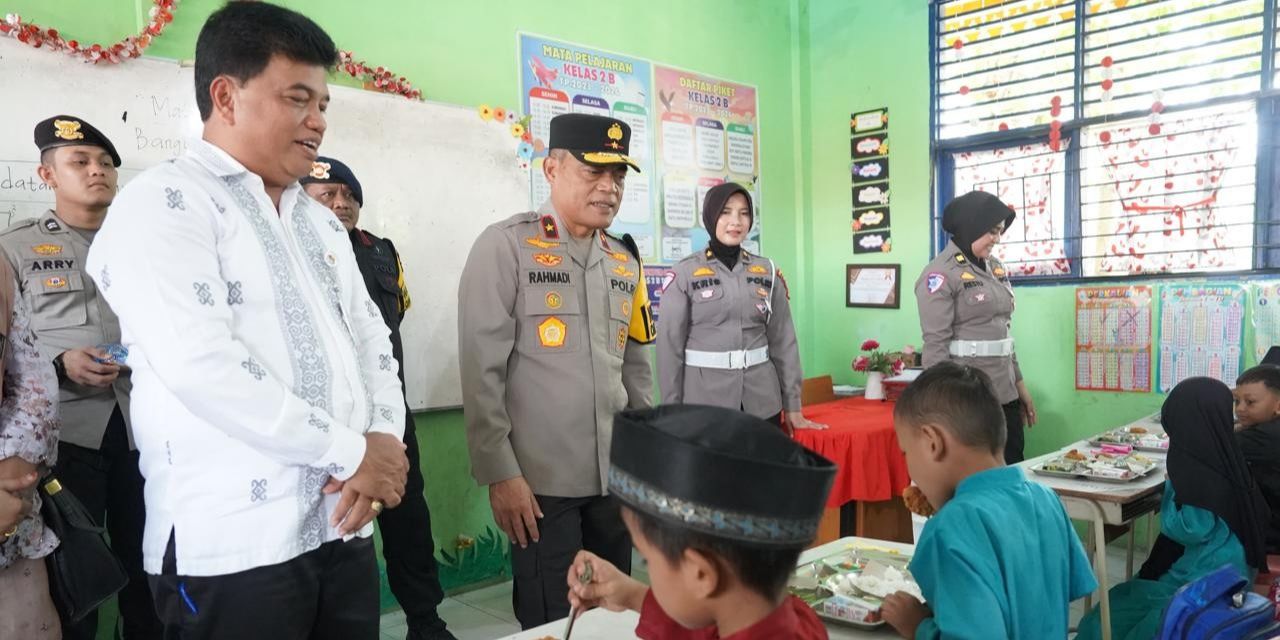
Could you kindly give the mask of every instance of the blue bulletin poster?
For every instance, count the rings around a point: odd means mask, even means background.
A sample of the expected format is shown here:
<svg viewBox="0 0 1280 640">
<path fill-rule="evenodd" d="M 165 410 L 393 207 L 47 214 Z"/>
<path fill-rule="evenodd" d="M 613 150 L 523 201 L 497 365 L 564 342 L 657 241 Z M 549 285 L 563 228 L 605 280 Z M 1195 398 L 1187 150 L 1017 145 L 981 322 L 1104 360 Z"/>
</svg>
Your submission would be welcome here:
<svg viewBox="0 0 1280 640">
<path fill-rule="evenodd" d="M 537 207 L 549 197 L 549 186 L 542 174 L 542 160 L 546 155 L 545 144 L 549 137 L 549 120 L 555 116 L 566 113 L 590 113 L 611 116 L 627 123 L 631 129 L 630 155 L 638 161 L 642 172 L 628 174 L 622 204 L 610 230 L 614 235 L 631 234 L 639 247 L 642 259 L 652 263 L 658 256 L 660 243 L 651 187 L 653 175 L 651 92 L 652 70 L 648 61 L 574 44 L 521 33 L 518 37 L 522 103 L 525 113 L 530 116 L 535 155 L 531 165 L 531 207 Z"/>
</svg>

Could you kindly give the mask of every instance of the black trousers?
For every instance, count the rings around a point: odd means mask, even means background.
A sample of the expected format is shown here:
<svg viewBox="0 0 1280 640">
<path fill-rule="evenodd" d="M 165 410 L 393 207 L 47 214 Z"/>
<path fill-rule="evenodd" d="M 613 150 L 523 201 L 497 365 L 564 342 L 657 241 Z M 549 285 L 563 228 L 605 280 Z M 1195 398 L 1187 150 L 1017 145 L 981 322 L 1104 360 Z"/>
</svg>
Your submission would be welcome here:
<svg viewBox="0 0 1280 640">
<path fill-rule="evenodd" d="M 145 507 L 143 493 L 144 480 L 138 469 L 139 452 L 129 450 L 126 424 L 118 405 L 111 416 L 99 449 L 95 450 L 67 443 L 59 443 L 58 458 L 55 470 L 61 482 L 79 498 L 95 521 L 105 525 L 113 551 L 122 563 L 130 579 L 128 584 L 118 595 L 120 622 L 113 637 L 129 640 L 157 639 L 161 637 L 161 627 L 154 610 L 146 576 L 142 568 L 142 540 L 145 521 Z M 93 640 L 97 632 L 98 614 L 94 611 L 77 623 L 69 624 L 63 620 L 63 637 L 68 640 Z"/>
<path fill-rule="evenodd" d="M 1022 404 L 1020 400 L 1015 400 L 1002 406 L 1005 416 L 1007 431 L 1007 437 L 1004 456 L 1006 464 L 1014 464 L 1024 460 L 1024 426 L 1022 414 Z"/>
<path fill-rule="evenodd" d="M 175 538 L 171 535 L 160 575 L 148 576 L 155 596 L 155 607 L 164 625 L 164 640 L 377 640 L 379 635 L 379 581 L 373 540 L 358 537 L 347 542 L 333 541 L 283 563 L 256 568 L 233 574 L 203 577 L 177 575 Z"/>
<path fill-rule="evenodd" d="M 567 574 L 578 551 L 584 549 L 617 566 L 620 571 L 629 575 L 631 568 L 631 539 L 622 521 L 616 500 L 608 496 L 577 498 L 535 496 L 544 515 L 539 522 L 540 542 L 530 544 L 524 549 L 512 543 L 513 605 L 515 614 L 523 630 L 567 617 L 569 612 Z"/>
<path fill-rule="evenodd" d="M 377 518 L 383 543 L 382 547 L 390 589 L 405 613 L 410 631 L 425 632 L 442 630 L 446 627 L 436 610 L 445 597 L 439 581 L 429 509 L 424 496 L 425 484 L 420 466 L 418 445 L 413 418 L 407 414 L 404 439 L 409 466 L 404 498 L 396 508 L 384 510 Z"/>
</svg>

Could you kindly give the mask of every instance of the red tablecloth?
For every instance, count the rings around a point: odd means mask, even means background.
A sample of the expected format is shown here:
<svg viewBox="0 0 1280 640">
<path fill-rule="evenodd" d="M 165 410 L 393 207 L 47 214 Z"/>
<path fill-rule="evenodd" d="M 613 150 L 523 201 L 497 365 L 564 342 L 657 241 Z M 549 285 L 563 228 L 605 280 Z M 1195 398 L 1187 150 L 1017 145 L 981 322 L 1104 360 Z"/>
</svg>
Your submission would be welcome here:
<svg viewBox="0 0 1280 640">
<path fill-rule="evenodd" d="M 827 430 L 797 430 L 793 438 L 802 445 L 836 463 L 839 468 L 828 501 L 828 507 L 835 508 L 851 501 L 883 501 L 898 497 L 909 483 L 906 461 L 897 443 L 892 420 L 893 402 L 868 401 L 859 396 L 805 407 L 803 413 L 809 420 L 829 425 Z"/>
</svg>

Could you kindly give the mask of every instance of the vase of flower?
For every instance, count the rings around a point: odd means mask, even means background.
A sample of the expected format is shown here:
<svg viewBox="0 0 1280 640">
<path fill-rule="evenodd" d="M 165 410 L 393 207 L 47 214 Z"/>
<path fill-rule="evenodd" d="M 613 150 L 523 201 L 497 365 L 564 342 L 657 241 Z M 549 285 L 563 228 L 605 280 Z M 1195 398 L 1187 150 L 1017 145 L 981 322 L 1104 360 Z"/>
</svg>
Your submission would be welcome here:
<svg viewBox="0 0 1280 640">
<path fill-rule="evenodd" d="M 877 371 L 868 372 L 865 386 L 864 397 L 869 400 L 882 400 L 885 398 L 883 384 L 884 374 Z"/>
<path fill-rule="evenodd" d="M 906 365 L 899 354 L 891 354 L 880 350 L 880 344 L 875 339 L 870 339 L 863 342 L 860 349 L 866 355 L 859 355 L 852 364 L 853 371 L 866 372 L 867 378 L 863 397 L 870 400 L 881 400 L 885 398 L 883 383 L 885 376 L 900 373 Z"/>
</svg>

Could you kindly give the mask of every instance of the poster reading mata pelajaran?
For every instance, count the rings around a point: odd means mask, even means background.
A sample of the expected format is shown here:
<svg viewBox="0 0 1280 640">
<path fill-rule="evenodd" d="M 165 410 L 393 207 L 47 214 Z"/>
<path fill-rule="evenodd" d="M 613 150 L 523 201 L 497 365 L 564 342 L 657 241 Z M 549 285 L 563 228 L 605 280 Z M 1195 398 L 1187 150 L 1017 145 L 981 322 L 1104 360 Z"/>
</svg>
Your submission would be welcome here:
<svg viewBox="0 0 1280 640">
<path fill-rule="evenodd" d="M 757 91 L 754 87 L 680 69 L 654 65 L 657 182 L 655 190 L 661 204 L 661 236 L 660 259 L 666 263 L 672 263 L 705 246 L 710 238 L 702 223 L 701 207 L 706 191 L 719 184 L 732 181 L 743 184 L 752 195 L 755 215 L 752 228 L 743 246 L 749 251 L 758 252 L 762 218 L 761 212 Z"/>
<path fill-rule="evenodd" d="M 614 117 L 628 124 L 632 133 L 628 154 L 639 162 L 641 173 L 629 172 L 620 208 L 610 231 L 618 235 L 631 234 L 639 247 L 643 259 L 652 260 L 657 257 L 659 243 L 650 186 L 653 174 L 652 134 L 650 103 L 651 66 L 649 61 L 528 34 L 519 34 L 522 100 L 525 113 L 531 116 L 530 126 L 537 150 L 531 164 L 531 207 L 537 207 L 549 197 L 550 190 L 542 171 L 542 161 L 547 154 L 545 145 L 549 140 L 549 122 L 554 116 L 566 113 L 587 113 Z"/>
</svg>

